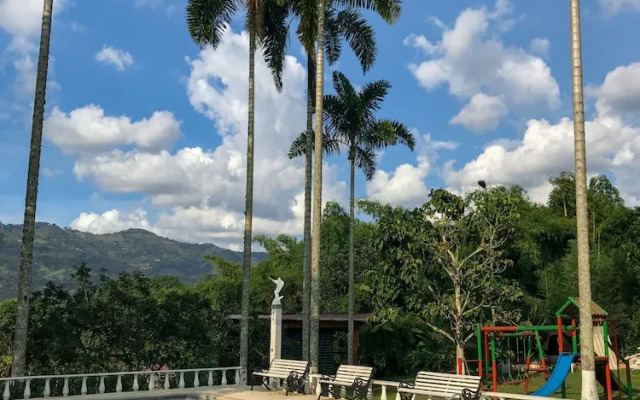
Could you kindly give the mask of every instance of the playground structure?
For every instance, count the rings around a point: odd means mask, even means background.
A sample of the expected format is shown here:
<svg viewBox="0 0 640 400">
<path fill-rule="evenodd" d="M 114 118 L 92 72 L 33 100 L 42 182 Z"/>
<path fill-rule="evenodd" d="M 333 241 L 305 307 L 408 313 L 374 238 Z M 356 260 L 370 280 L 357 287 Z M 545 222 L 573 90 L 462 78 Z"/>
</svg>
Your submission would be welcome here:
<svg viewBox="0 0 640 400">
<path fill-rule="evenodd" d="M 538 372 L 543 373 L 546 383 L 531 396 L 550 396 L 558 390 L 562 389 L 562 398 L 566 397 L 565 379 L 580 359 L 579 328 L 576 321 L 579 315 L 580 303 L 578 298 L 569 297 L 567 301 L 556 313 L 557 325 L 524 326 L 477 326 L 477 338 L 478 360 L 478 375 L 483 378 L 485 387 L 493 391 L 498 391 L 499 366 L 496 345 L 498 339 L 516 339 L 516 347 L 519 339 L 524 342 L 522 354 L 518 347 L 515 355 L 516 361 L 524 359 L 524 376 L 520 372 L 520 365 L 516 365 L 518 378 L 501 384 L 524 383 L 524 394 L 527 394 L 531 373 Z M 628 399 L 632 400 L 632 387 L 629 361 L 623 360 L 626 368 L 621 371 L 617 334 L 617 327 L 614 321 L 609 321 L 607 312 L 595 303 L 591 303 L 594 328 L 593 333 L 597 380 L 604 387 L 607 400 L 613 400 L 613 392 L 618 391 L 618 398 L 622 400 L 622 394 L 626 394 Z M 545 355 L 542 337 L 542 333 L 556 335 L 558 355 L 550 374 L 550 358 Z M 534 346 L 537 350 L 538 364 L 533 364 Z M 506 365 L 508 375 L 511 379 L 511 366 L 509 361 Z M 608 333 L 612 327 L 613 343 Z M 554 336 L 550 336 L 547 347 L 552 340 Z M 626 382 L 621 381 L 624 376 Z"/>
</svg>

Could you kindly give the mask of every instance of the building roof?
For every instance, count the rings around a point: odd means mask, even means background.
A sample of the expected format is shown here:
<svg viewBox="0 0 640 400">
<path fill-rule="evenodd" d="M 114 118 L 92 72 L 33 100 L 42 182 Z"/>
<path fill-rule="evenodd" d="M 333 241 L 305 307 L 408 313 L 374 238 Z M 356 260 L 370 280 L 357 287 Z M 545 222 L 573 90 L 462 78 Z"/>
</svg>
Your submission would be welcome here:
<svg viewBox="0 0 640 400">
<path fill-rule="evenodd" d="M 559 317 L 578 317 L 580 308 L 580 301 L 578 297 L 569 297 L 567 301 L 555 314 Z M 605 318 L 609 315 L 605 310 L 596 303 L 592 301 L 591 304 L 591 313 L 593 317 Z"/>
<path fill-rule="evenodd" d="M 348 322 L 348 313 L 332 313 L 330 314 L 319 314 L 319 321 L 324 322 L 326 321 L 331 322 Z M 281 317 L 283 321 L 302 321 L 302 314 L 285 314 Z M 364 323 L 370 315 L 370 313 L 355 313 L 354 316 L 354 321 Z M 233 320 L 240 320 L 242 315 L 238 314 L 232 314 L 227 317 Z M 271 316 L 262 314 L 257 316 L 258 319 L 268 320 Z"/>
</svg>

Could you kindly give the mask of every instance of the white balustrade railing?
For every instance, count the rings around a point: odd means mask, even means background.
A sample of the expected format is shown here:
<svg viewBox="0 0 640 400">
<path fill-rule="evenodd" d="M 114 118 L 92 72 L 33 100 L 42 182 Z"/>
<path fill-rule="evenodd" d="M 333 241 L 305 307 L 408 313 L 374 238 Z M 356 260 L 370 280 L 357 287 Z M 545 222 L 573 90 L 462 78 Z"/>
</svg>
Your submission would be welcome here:
<svg viewBox="0 0 640 400">
<path fill-rule="evenodd" d="M 217 368 L 180 369 L 174 370 L 144 371 L 77 374 L 61 375 L 50 375 L 0 378 L 0 384 L 4 383 L 2 399 L 7 400 L 21 397 L 12 397 L 11 385 L 15 383 L 24 383 L 22 398 L 29 399 L 32 395 L 32 382 L 44 382 L 44 387 L 41 396 L 45 398 L 52 397 L 52 383 L 63 382 L 61 393 L 64 398 L 71 394 L 70 387 L 70 382 L 81 381 L 80 395 L 95 394 L 102 394 L 108 391 L 104 379 L 116 377 L 115 387 L 109 391 L 119 393 L 125 391 L 137 392 L 142 388 L 140 376 L 148 382 L 147 390 L 151 391 L 161 388 L 165 390 L 186 388 L 185 379 L 186 374 L 193 374 L 193 383 L 190 387 L 197 388 L 201 386 L 200 373 L 207 374 L 206 386 L 210 387 L 214 385 L 214 381 L 219 379 L 220 385 L 224 386 L 230 384 L 227 375 L 229 371 L 234 371 L 233 384 L 240 385 L 240 367 L 222 367 Z M 87 384 L 90 378 L 98 378 L 97 392 L 89 393 Z M 133 381 L 130 386 L 123 387 L 122 377 L 132 377 Z M 177 384 L 172 386 L 171 381 L 173 377 L 177 378 Z"/>
</svg>

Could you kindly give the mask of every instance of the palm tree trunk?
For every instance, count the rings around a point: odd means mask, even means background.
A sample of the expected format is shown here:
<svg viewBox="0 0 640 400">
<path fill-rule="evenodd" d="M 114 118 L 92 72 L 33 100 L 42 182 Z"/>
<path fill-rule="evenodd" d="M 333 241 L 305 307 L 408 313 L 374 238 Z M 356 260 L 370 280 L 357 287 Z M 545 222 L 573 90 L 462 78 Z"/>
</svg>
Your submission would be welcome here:
<svg viewBox="0 0 640 400">
<path fill-rule="evenodd" d="M 34 104 L 29 161 L 28 168 L 22 243 L 21 244 L 21 258 L 19 274 L 16 321 L 14 335 L 13 356 L 11 376 L 24 376 L 26 371 L 26 355 L 29 315 L 31 283 L 31 273 L 33 257 L 33 251 L 35 232 L 35 222 L 41 152 L 43 123 L 45 102 L 52 17 L 53 0 L 45 0 L 44 3 L 36 86 Z"/>
<path fill-rule="evenodd" d="M 350 156 L 350 219 L 349 242 L 349 260 L 348 313 L 348 364 L 354 365 L 354 351 L 353 347 L 354 341 L 354 238 L 355 220 L 354 209 L 355 195 L 354 191 L 355 179 L 355 152 L 352 148 Z"/>
<path fill-rule="evenodd" d="M 254 92 L 256 35 L 255 29 L 251 29 L 249 36 L 249 80 L 248 85 L 249 89 L 248 106 L 247 160 L 245 211 L 244 245 L 243 262 L 242 299 L 241 308 L 240 363 L 242 376 L 240 381 L 246 382 L 248 372 L 249 320 L 250 294 L 251 255 L 252 233 L 253 190 L 254 144 Z"/>
<path fill-rule="evenodd" d="M 582 380 L 581 400 L 594 400 L 599 399 L 596 384 L 593 339 L 593 324 L 590 304 L 592 299 L 591 290 L 589 259 L 588 205 L 587 198 L 585 132 L 582 72 L 581 40 L 580 23 L 580 0 L 570 0 L 572 69 L 574 120 L 575 170 L 577 225 L 578 274 L 579 280 L 580 316 L 580 329 Z"/>
<path fill-rule="evenodd" d="M 325 0 L 318 0 L 318 24 L 316 78 L 315 95 L 316 93 L 315 108 L 316 122 L 314 152 L 315 156 L 314 164 L 312 236 L 311 288 L 311 316 L 310 339 L 310 350 L 311 372 L 317 374 L 319 357 L 319 332 L 320 272 L 320 257 L 322 202 L 322 172 L 323 132 L 323 91 L 324 69 L 324 32 Z"/>
<path fill-rule="evenodd" d="M 303 310 L 302 333 L 302 360 L 309 360 L 310 320 L 310 305 L 311 263 L 311 224 L 312 202 L 312 183 L 313 137 L 314 89 L 315 67 L 314 53 L 307 51 L 307 78 L 308 88 L 307 111 L 307 133 L 305 165 L 305 200 L 304 223 L 304 249 L 303 272 Z"/>
</svg>

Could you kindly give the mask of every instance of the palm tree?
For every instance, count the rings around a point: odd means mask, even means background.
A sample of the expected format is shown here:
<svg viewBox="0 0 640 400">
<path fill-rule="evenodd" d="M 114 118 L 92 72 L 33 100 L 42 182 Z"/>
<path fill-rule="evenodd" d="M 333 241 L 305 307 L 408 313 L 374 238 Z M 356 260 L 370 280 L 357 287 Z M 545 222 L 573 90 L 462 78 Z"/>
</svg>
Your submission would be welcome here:
<svg viewBox="0 0 640 400">
<path fill-rule="evenodd" d="M 572 73 L 574 121 L 575 173 L 576 197 L 577 237 L 578 265 L 580 309 L 580 322 L 582 385 L 581 399 L 586 400 L 594 400 L 598 399 L 596 383 L 593 341 L 593 324 L 590 304 L 592 300 L 590 276 L 588 210 L 587 194 L 585 134 L 582 70 L 580 15 L 580 0 L 570 0 L 571 41 L 572 55 Z"/>
<path fill-rule="evenodd" d="M 326 131 L 322 138 L 324 152 L 338 152 L 342 146 L 346 149 L 350 166 L 350 226 L 349 249 L 349 294 L 348 311 L 349 315 L 348 332 L 348 364 L 354 364 L 353 354 L 354 324 L 354 253 L 355 207 L 355 167 L 361 168 L 367 181 L 373 177 L 376 167 L 376 150 L 401 143 L 413 150 L 415 143 L 414 137 L 404 125 L 396 121 L 376 118 L 375 113 L 379 108 L 390 87 L 389 83 L 382 80 L 369 83 L 360 91 L 356 90 L 348 79 L 342 73 L 335 71 L 333 75 L 333 84 L 336 94 L 324 96 L 324 119 Z M 298 156 L 306 152 L 307 133 L 303 132 L 295 141 L 290 152 L 290 156 Z"/>
<path fill-rule="evenodd" d="M 246 28 L 249 33 L 248 123 L 247 144 L 247 172 L 246 183 L 242 294 L 241 310 L 240 361 L 242 372 L 242 382 L 246 381 L 248 362 L 248 326 L 250 297 L 251 246 L 253 206 L 254 122 L 254 104 L 255 54 L 257 46 L 262 44 L 265 58 L 274 76 L 276 86 L 279 90 L 283 87 L 281 78 L 284 65 L 284 56 L 288 31 L 286 23 L 287 9 L 274 0 L 246 0 Z M 220 42 L 224 31 L 230 23 L 233 16 L 243 2 L 236 0 L 189 0 L 187 6 L 187 21 L 189 32 L 193 40 L 201 47 L 209 45 L 215 48 Z"/>
<path fill-rule="evenodd" d="M 336 61 L 340 55 L 342 38 L 347 41 L 360 61 L 364 72 L 368 70 L 375 60 L 376 49 L 373 40 L 373 30 L 367 25 L 365 19 L 353 8 L 363 8 L 377 12 L 387 23 L 392 23 L 399 17 L 401 0 L 327 0 L 320 2 L 313 0 L 279 0 L 284 4 L 290 4 L 292 12 L 299 20 L 297 35 L 307 54 L 308 87 L 307 132 L 313 131 L 312 120 L 315 108 L 323 108 L 314 101 L 313 92 L 322 99 L 322 87 L 318 88 L 313 81 L 315 77 L 319 83 L 323 81 L 323 70 L 316 71 L 315 43 L 322 38 L 322 55 L 326 54 L 330 64 Z M 311 275 L 311 230 L 312 156 L 314 143 L 311 135 L 307 135 L 307 147 L 305 165 L 305 200 L 304 239 L 305 245 L 303 291 L 303 358 L 309 354 L 309 343 L 310 313 L 309 309 L 311 301 L 310 287 Z M 319 287 L 317 285 L 313 303 L 319 302 Z M 321 182 L 321 169 L 314 178 L 314 182 Z M 311 342 L 317 343 L 317 322 L 314 337 Z M 316 192 L 316 196 L 321 196 L 321 186 Z M 321 205 L 321 197 L 313 201 Z M 321 12 L 325 13 L 322 20 L 318 17 Z M 318 35 L 321 25 L 324 35 Z M 315 228 L 318 233 L 320 229 L 318 224 Z M 316 166 L 322 164 L 320 159 Z M 315 269 L 319 271 L 319 263 Z M 322 79 L 318 78 L 322 74 Z"/>
<path fill-rule="evenodd" d="M 14 336 L 13 356 L 11 372 L 12 376 L 24 376 L 26 368 L 26 354 L 29 314 L 31 283 L 31 275 L 35 230 L 35 222 L 40 164 L 44 113 L 49 55 L 52 18 L 53 0 L 45 0 L 44 3 L 38 64 L 36 82 L 29 161 L 27 179 L 25 206 L 18 287 L 17 309 Z"/>
<path fill-rule="evenodd" d="M 322 172 L 323 122 L 319 116 L 323 116 L 323 92 L 324 70 L 324 29 L 326 2 L 331 0 L 317 0 L 318 13 L 316 63 L 315 107 L 316 123 L 316 136 L 314 142 L 314 152 L 316 156 L 314 162 L 312 225 L 310 300 L 310 351 L 311 373 L 317 373 L 319 362 L 319 312 L 320 290 L 320 251 L 322 188 Z"/>
<path fill-rule="evenodd" d="M 341 44 L 343 40 L 347 42 L 356 55 L 364 72 L 367 72 L 375 60 L 377 50 L 373 30 L 360 13 L 352 8 L 346 8 L 338 10 L 331 5 L 325 12 L 325 52 L 330 65 L 336 62 L 340 57 L 342 48 Z M 296 32 L 299 40 L 307 54 L 307 84 L 308 88 L 306 132 L 313 132 L 315 63 L 315 55 L 316 23 L 317 8 L 314 0 L 290 0 L 291 12 L 301 21 Z M 304 226 L 303 297 L 303 330 L 302 353 L 303 359 L 308 359 L 309 355 L 310 295 L 311 228 L 312 164 L 313 140 L 311 135 L 307 135 L 305 166 L 305 203 Z"/>
</svg>

